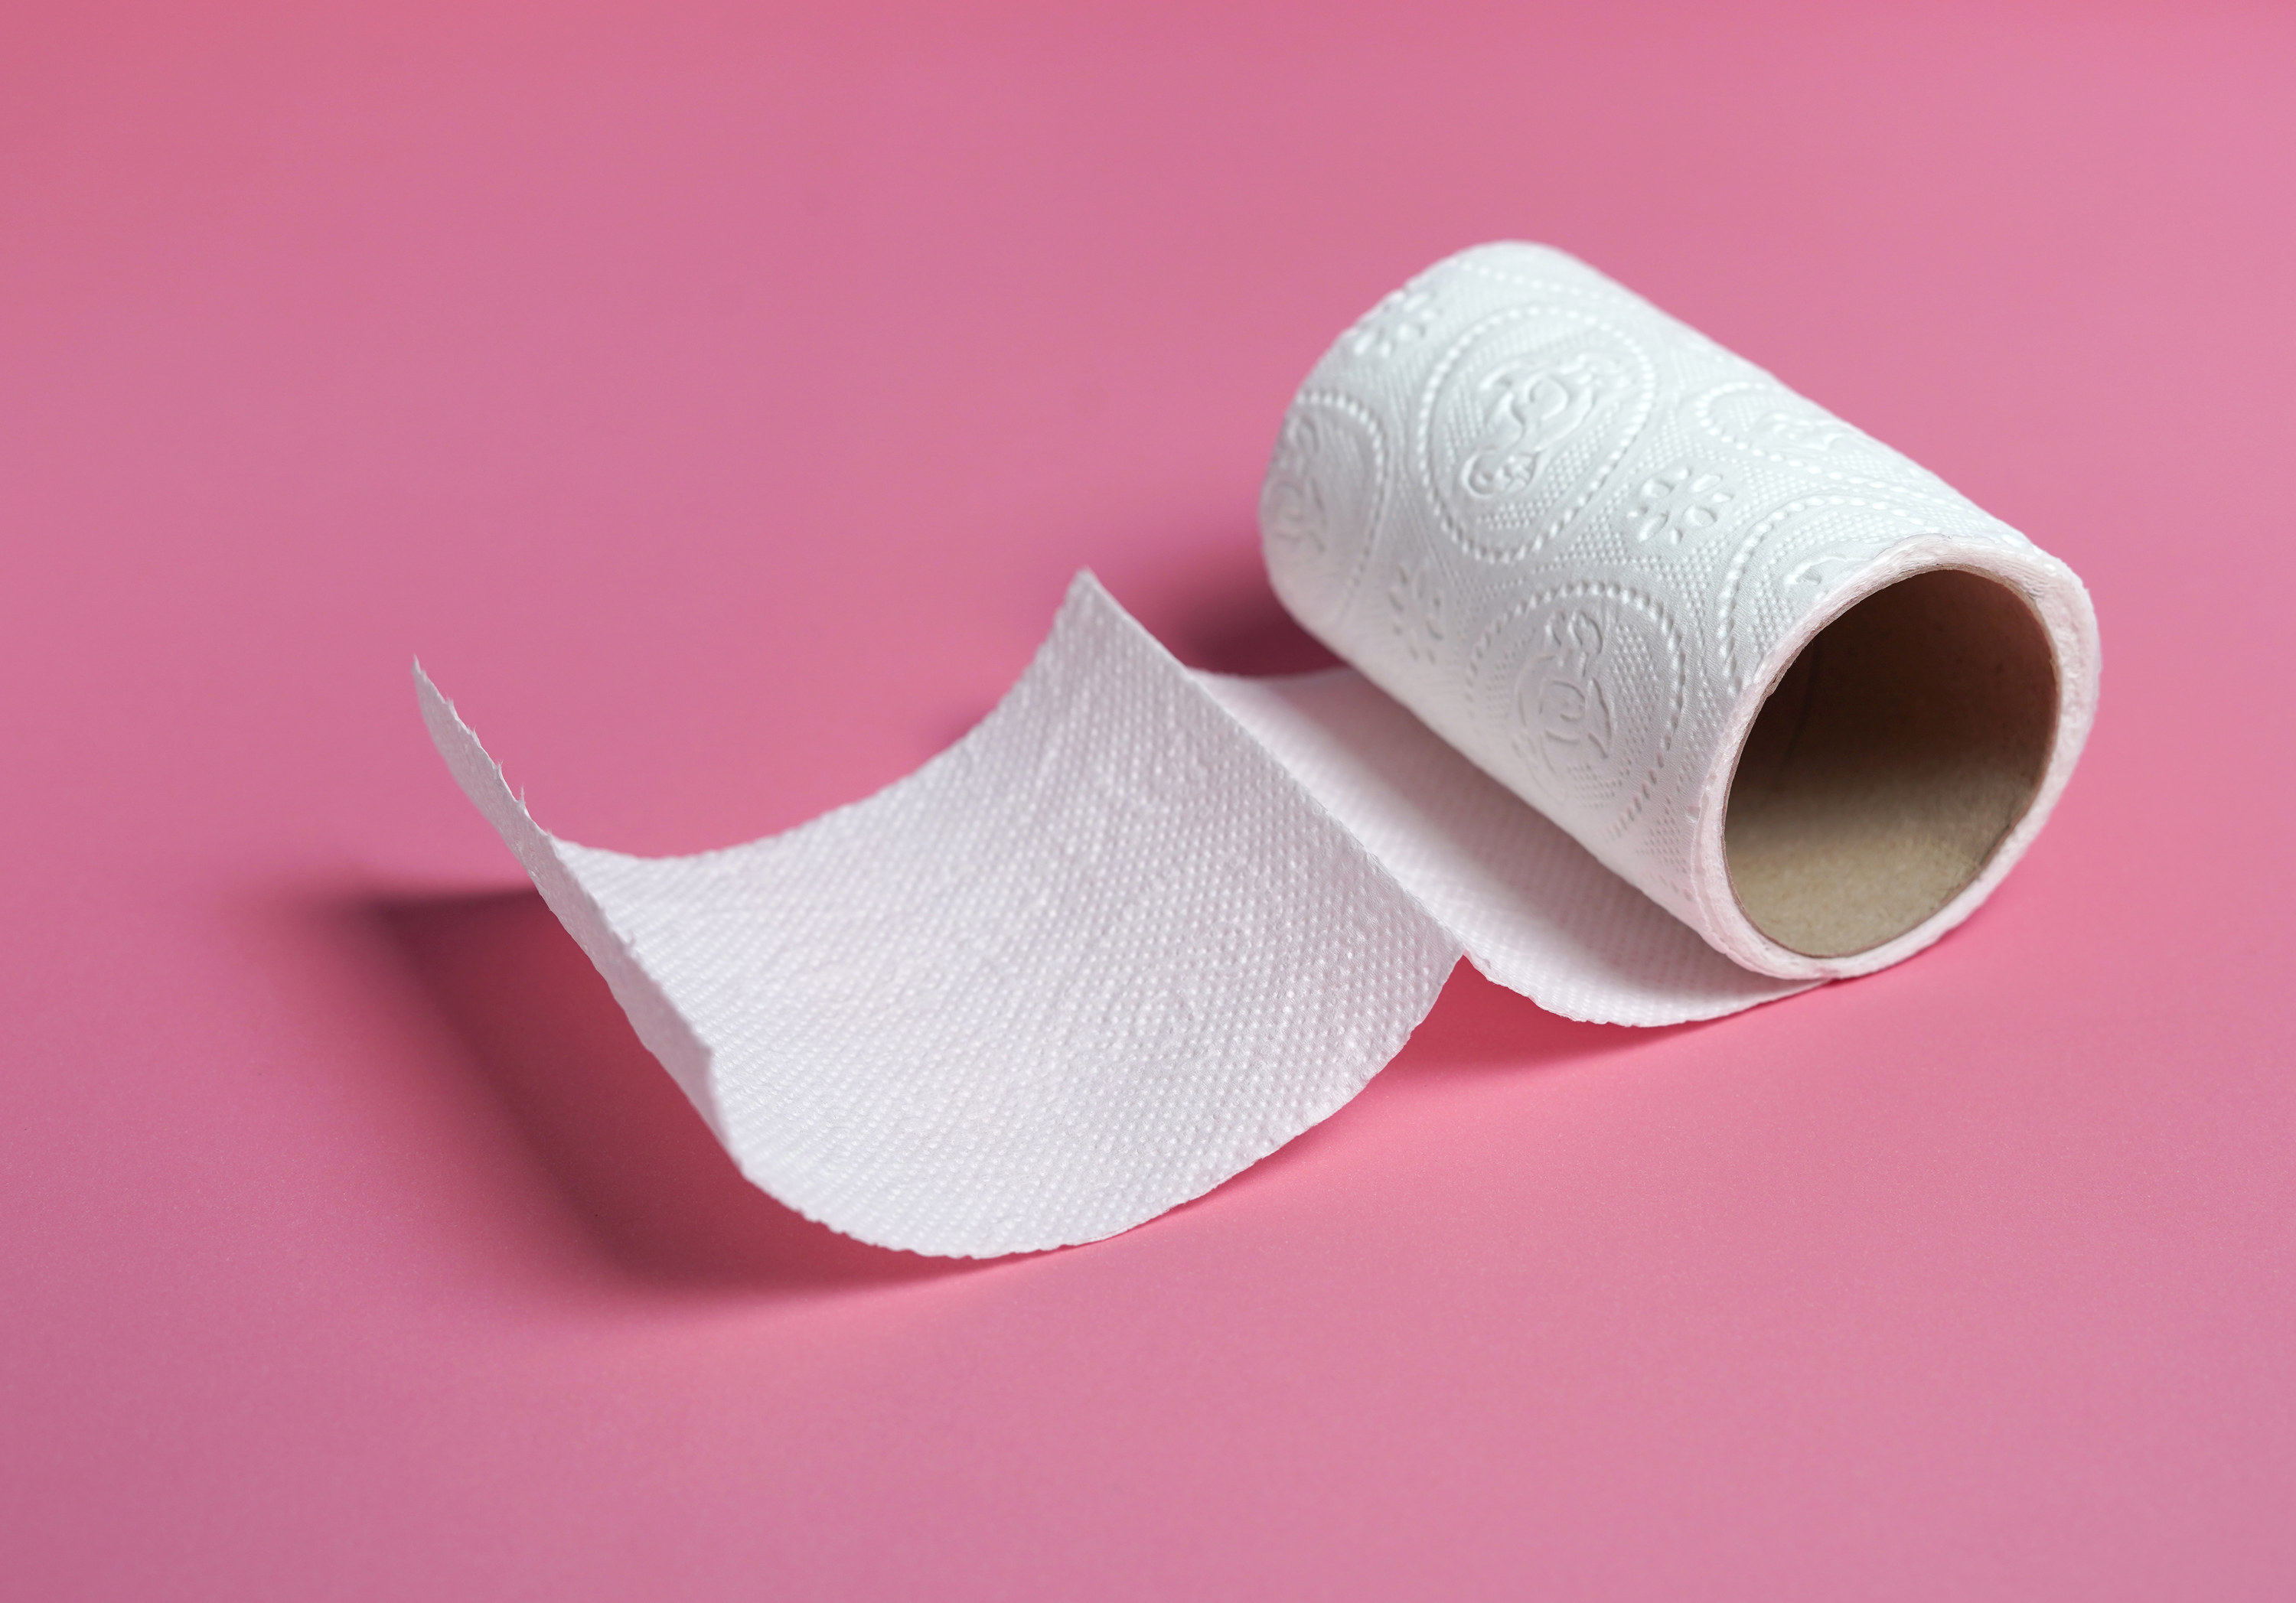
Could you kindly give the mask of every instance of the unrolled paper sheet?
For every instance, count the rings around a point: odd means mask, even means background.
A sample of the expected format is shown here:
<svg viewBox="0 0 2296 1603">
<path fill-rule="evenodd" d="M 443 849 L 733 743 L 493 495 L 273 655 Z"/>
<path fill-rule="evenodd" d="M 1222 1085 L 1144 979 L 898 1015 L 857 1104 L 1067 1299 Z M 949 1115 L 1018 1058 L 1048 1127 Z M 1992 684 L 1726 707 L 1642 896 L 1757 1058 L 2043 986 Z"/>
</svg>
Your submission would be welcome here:
<svg viewBox="0 0 2296 1603">
<path fill-rule="evenodd" d="M 979 728 L 906 780 L 782 836 L 685 858 L 643 859 L 562 841 L 536 826 L 468 728 L 417 669 L 423 714 L 440 751 L 744 1174 L 791 1207 L 862 1240 L 931 1254 L 985 1256 L 1098 1239 L 1200 1195 L 1336 1110 L 1398 1051 L 1463 955 L 1492 978 L 1570 1018 L 1634 1026 L 1707 1018 L 1904 959 L 1966 917 L 2024 851 L 2069 776 L 2095 706 L 2095 616 L 2071 571 L 1922 470 L 1564 254 L 1509 243 L 1455 256 L 1381 302 L 1320 363 L 1283 421 L 1260 507 L 1270 577 L 1288 608 L 1354 667 L 1275 681 L 1192 674 L 1082 575 L 1024 676 Z"/>
</svg>

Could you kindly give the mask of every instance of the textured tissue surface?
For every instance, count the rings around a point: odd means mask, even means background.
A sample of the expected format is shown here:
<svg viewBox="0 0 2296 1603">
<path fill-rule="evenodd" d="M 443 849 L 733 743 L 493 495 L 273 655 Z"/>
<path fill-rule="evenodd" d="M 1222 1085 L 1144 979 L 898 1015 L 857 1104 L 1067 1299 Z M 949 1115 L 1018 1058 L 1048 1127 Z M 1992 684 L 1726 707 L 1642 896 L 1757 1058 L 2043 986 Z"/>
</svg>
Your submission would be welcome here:
<svg viewBox="0 0 2296 1603">
<path fill-rule="evenodd" d="M 448 765 L 607 979 L 637 1029 L 749 1177 L 797 1210 L 866 1241 L 933 1254 L 984 1256 L 1086 1241 L 1128 1228 L 1211 1188 L 1337 1109 L 1399 1050 L 1460 957 L 1558 1013 L 1647 1026 L 1715 1017 L 1911 954 L 1968 913 L 2021 854 L 2070 773 L 2095 706 L 2094 614 L 2071 572 L 1914 465 L 1570 258 L 1533 245 L 1496 245 L 1449 258 L 1379 304 L 1318 365 L 1284 421 L 1260 509 L 1271 576 L 1288 607 L 1358 668 L 1265 682 L 1191 674 L 1084 575 L 1026 675 L 977 730 L 911 777 L 783 836 L 686 858 L 643 859 L 558 840 L 536 826 L 468 728 L 418 669 L 422 713 Z M 2050 632 L 2061 683 L 2056 739 L 2038 798 L 1980 876 L 1919 928 L 1854 959 L 1813 960 L 1775 945 L 1738 913 L 1720 855 L 1720 818 L 1736 750 L 1769 683 L 1824 623 L 1882 584 L 1936 566 L 1976 569 L 2017 589 Z"/>
</svg>

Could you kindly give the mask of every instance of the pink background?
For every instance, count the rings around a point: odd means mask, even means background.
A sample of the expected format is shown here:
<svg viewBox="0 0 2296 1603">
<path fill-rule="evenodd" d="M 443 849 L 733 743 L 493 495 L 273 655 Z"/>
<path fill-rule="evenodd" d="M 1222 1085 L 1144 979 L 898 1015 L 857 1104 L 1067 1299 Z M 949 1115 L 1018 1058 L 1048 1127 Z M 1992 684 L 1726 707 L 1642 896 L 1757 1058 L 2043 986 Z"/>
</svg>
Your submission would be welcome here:
<svg viewBox="0 0 2296 1603">
<path fill-rule="evenodd" d="M 2296 1591 L 2296 1133 L 2290 733 L 2296 30 L 2284 7 L 1973 7 L 1906 16 L 1505 5 L 1050 12 L 390 5 L 9 8 L 0 28 L 0 610 L 9 893 L 0 955 L 0 1589 L 25 1598 L 2265 1598 Z M 1267 670 L 1317 659 L 1268 599 L 1251 532 L 1256 483 L 1288 391 L 1349 317 L 1437 255 L 1508 235 L 1568 247 L 1941 472 L 2087 576 L 2107 639 L 2103 717 L 2054 827 L 1968 927 L 1904 968 L 1711 1026 L 1641 1033 L 1564 1024 L 1463 972 L 1403 1057 L 1340 1116 L 1211 1197 L 1103 1246 L 973 1267 L 873 1251 L 805 1223 L 739 1182 L 426 746 L 406 671 L 418 651 L 562 832 L 642 853 L 707 848 L 784 828 L 911 770 L 995 701 L 1086 564 L 1190 661 Z"/>
</svg>

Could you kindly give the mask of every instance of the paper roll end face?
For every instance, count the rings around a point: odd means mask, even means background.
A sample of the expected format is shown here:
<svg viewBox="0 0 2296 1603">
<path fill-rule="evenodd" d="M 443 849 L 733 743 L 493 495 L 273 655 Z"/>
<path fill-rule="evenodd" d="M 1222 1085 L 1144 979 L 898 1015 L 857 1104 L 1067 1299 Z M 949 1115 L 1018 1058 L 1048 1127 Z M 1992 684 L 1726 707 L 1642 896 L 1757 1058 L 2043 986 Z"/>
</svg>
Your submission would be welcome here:
<svg viewBox="0 0 2296 1603">
<path fill-rule="evenodd" d="M 1816 634 L 1769 692 L 1741 751 L 1730 789 L 1724 838 L 1731 883 L 1747 920 L 1780 946 L 1813 958 L 1844 958 L 1879 947 L 1928 920 L 1976 879 L 2037 796 L 2057 722 L 2057 677 L 2046 632 L 2030 608 L 1999 582 L 1962 569 L 1940 568 L 1906 577 L 1863 599 Z"/>
<path fill-rule="evenodd" d="M 2077 758 L 2093 714 L 2096 678 L 2095 619 L 2077 578 L 2053 559 L 2016 556 L 1997 562 L 1964 545 L 1931 538 L 1879 570 L 1810 632 L 1769 681 L 1730 772 L 1718 840 L 1732 912 L 1743 922 L 1734 955 L 1771 970 L 1844 977 L 1890 965 L 1933 942 L 1979 906 L 2038 832 Z"/>
</svg>

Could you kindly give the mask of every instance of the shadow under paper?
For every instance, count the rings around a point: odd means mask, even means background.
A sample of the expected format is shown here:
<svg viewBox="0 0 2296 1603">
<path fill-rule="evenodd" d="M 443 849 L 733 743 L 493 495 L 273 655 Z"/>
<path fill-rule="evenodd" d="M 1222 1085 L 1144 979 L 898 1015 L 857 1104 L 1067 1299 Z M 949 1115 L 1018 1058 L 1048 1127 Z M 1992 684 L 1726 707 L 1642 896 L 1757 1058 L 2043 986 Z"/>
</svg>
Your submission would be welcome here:
<svg viewBox="0 0 2296 1603">
<path fill-rule="evenodd" d="M 637 1280 L 670 1286 L 797 1291 L 890 1284 L 963 1272 L 978 1264 L 869 1247 L 802 1217 L 745 1180 L 665 1070 L 640 1043 L 603 978 L 533 889 L 529 888 L 481 894 L 369 899 L 358 910 L 383 932 L 456 1035 L 526 1143 L 580 1237 L 610 1265 Z"/>
</svg>

